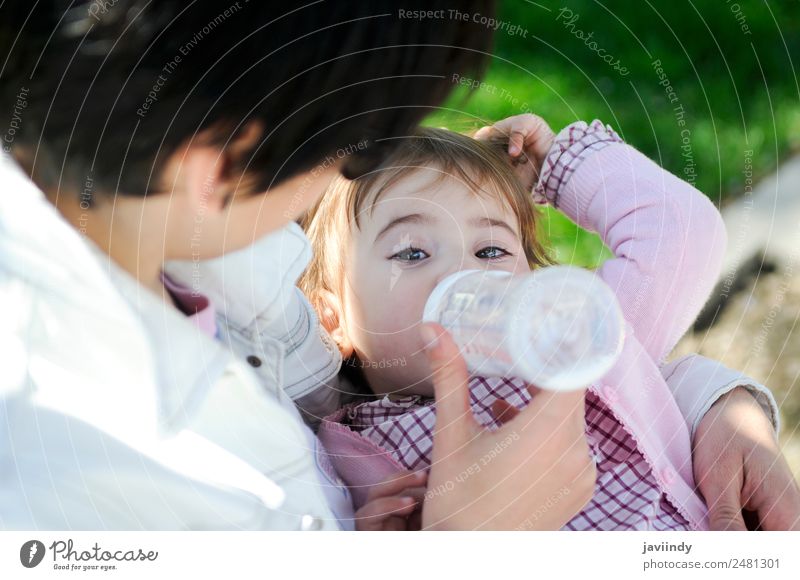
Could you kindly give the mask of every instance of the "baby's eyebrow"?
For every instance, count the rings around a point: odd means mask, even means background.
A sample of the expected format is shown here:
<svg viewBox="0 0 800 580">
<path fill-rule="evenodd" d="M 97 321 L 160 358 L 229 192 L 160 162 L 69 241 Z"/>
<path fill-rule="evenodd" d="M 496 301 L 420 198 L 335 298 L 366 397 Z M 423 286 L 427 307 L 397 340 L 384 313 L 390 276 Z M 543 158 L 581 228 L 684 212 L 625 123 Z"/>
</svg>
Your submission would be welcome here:
<svg viewBox="0 0 800 580">
<path fill-rule="evenodd" d="M 395 227 L 402 224 L 409 223 L 421 224 L 423 225 L 436 223 L 437 219 L 427 214 L 415 213 L 413 214 L 409 214 L 392 219 L 376 236 L 373 243 L 375 243 L 390 230 Z"/>
<path fill-rule="evenodd" d="M 485 217 L 476 217 L 469 220 L 468 224 L 474 227 L 500 227 L 505 229 L 515 237 L 518 237 L 517 232 L 503 220 Z"/>
</svg>

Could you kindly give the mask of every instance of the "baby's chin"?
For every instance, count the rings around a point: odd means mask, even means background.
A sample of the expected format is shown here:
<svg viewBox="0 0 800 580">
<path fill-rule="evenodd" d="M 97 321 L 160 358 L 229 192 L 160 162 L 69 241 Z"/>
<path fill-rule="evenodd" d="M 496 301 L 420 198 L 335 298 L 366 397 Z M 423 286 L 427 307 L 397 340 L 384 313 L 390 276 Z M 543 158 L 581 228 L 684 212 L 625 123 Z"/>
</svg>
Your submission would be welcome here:
<svg viewBox="0 0 800 580">
<path fill-rule="evenodd" d="M 372 392 L 376 394 L 396 396 L 419 395 L 427 397 L 433 397 L 434 393 L 428 361 L 423 352 L 402 348 L 403 344 L 398 344 L 396 349 L 374 349 L 372 353 L 374 358 L 368 358 L 363 352 L 359 352 L 359 364 Z M 392 354 L 383 354 L 390 351 Z"/>
<path fill-rule="evenodd" d="M 418 373 L 413 369 L 394 368 L 385 370 L 375 369 L 366 373 L 371 390 L 376 394 L 387 395 L 393 400 L 412 395 L 417 395 L 425 397 L 434 397 L 434 391 L 430 376 L 425 372 L 427 368 Z"/>
<path fill-rule="evenodd" d="M 433 387 L 425 384 L 420 384 L 401 389 L 389 394 L 390 398 L 395 399 L 408 396 L 417 395 L 428 398 L 434 398 L 434 391 Z"/>
</svg>

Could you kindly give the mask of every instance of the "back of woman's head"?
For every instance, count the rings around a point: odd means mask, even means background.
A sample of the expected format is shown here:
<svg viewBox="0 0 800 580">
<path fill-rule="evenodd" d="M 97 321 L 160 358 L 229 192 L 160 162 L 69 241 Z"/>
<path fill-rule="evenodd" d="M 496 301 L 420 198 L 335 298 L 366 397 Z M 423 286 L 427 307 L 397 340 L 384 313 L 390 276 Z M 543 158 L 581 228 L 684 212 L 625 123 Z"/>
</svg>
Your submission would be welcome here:
<svg viewBox="0 0 800 580">
<path fill-rule="evenodd" d="M 391 0 L 310 2 L 293 0 L 255 2 L 158 0 L 41 0 L 0 2 L 0 111 L 12 111 L 23 88 L 26 100 L 10 146 L 35 160 L 35 179 L 42 184 L 81 192 L 88 179 L 101 192 L 143 195 L 151 188 L 167 158 L 186 142 L 208 134 L 213 145 L 223 147 L 252 121 L 263 128 L 262 138 L 236 160 L 230 171 L 247 171 L 255 191 L 261 192 L 285 179 L 314 168 L 327 154 L 365 142 L 371 146 L 347 159 L 343 171 L 351 178 L 377 165 L 390 142 L 376 143 L 378 138 L 407 134 L 431 108 L 440 104 L 453 87 L 452 73 L 480 77 L 491 49 L 491 31 L 481 24 L 459 20 L 408 16 L 455 7 L 448 0 Z M 457 5 L 460 11 L 492 16 L 494 0 L 468 0 Z"/>
</svg>

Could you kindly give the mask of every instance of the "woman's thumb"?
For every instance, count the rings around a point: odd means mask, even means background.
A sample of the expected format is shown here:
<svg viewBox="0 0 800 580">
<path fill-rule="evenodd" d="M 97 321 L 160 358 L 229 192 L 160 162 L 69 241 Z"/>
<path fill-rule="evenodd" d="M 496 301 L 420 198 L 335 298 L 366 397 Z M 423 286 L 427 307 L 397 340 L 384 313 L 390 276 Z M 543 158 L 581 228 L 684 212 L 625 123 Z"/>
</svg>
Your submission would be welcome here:
<svg viewBox="0 0 800 580">
<path fill-rule="evenodd" d="M 469 404 L 468 373 L 465 363 L 455 343 L 444 328 L 434 323 L 426 323 L 421 326 L 421 335 L 428 360 L 436 398 L 436 425 L 434 435 L 434 449 L 439 453 L 449 453 L 456 450 L 465 443 L 474 433 L 473 427 L 476 425 Z"/>
</svg>

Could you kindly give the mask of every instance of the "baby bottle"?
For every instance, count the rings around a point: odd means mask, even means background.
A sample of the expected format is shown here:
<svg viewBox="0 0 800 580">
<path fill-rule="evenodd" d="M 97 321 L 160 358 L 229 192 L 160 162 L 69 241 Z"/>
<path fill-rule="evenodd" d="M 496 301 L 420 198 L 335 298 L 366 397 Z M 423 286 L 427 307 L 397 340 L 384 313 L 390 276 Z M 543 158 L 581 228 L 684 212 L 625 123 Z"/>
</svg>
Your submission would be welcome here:
<svg viewBox="0 0 800 580">
<path fill-rule="evenodd" d="M 475 375 L 517 377 L 542 388 L 561 391 L 585 388 L 608 372 L 615 363 L 622 349 L 624 322 L 619 304 L 612 290 L 596 275 L 586 270 L 570 266 L 553 266 L 514 276 L 505 271 L 465 270 L 450 275 L 437 285 L 426 302 L 423 320 L 437 322 L 449 331 L 464 357 L 470 371 Z"/>
</svg>

